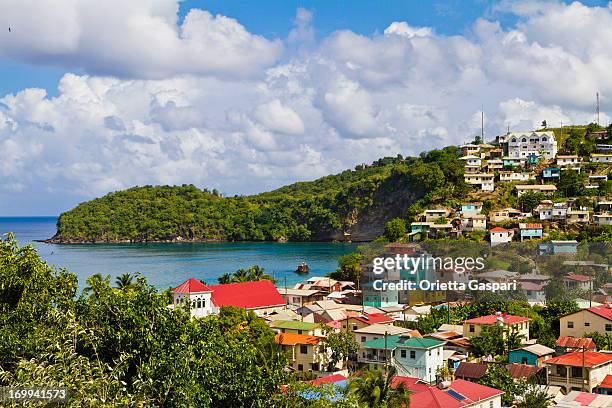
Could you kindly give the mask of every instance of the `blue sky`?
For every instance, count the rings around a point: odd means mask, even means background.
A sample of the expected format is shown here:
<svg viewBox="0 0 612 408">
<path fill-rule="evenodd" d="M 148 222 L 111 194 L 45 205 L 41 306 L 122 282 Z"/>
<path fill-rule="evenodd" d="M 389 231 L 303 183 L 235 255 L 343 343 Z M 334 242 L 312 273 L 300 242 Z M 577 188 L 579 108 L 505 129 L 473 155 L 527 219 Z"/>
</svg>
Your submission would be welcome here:
<svg viewBox="0 0 612 408">
<path fill-rule="evenodd" d="M 385 156 L 412 155 L 441 146 L 464 143 L 480 131 L 480 108 L 485 107 L 485 139 L 490 139 L 507 130 L 530 130 L 546 120 L 551 124 L 593 122 L 595 93 L 600 92 L 603 124 L 609 123 L 612 109 L 612 83 L 608 69 L 612 64 L 612 6 L 605 1 L 570 2 L 526 0 L 498 2 L 480 0 L 418 1 L 250 1 L 106 0 L 93 6 L 85 0 L 58 0 L 38 3 L 35 11 L 29 2 L 13 0 L 0 3 L 0 215 L 56 215 L 83 201 L 135 185 L 191 183 L 227 194 L 252 194 L 341 171 Z"/>
</svg>

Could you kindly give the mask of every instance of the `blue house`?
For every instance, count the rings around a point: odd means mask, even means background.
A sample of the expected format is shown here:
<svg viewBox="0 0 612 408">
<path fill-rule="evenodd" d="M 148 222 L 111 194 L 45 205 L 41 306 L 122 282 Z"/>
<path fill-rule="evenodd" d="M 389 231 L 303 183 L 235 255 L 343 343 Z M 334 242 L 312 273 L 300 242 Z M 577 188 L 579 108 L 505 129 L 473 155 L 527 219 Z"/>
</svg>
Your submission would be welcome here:
<svg viewBox="0 0 612 408">
<path fill-rule="evenodd" d="M 533 153 L 528 155 L 526 162 L 529 165 L 534 165 L 538 164 L 539 160 L 539 156 Z"/>
<path fill-rule="evenodd" d="M 466 214 L 470 213 L 475 214 L 480 214 L 482 210 L 483 205 L 482 202 L 470 202 L 468 203 L 462 203 L 461 206 L 461 214 Z"/>
<path fill-rule="evenodd" d="M 568 254 L 577 254 L 578 242 L 574 240 L 568 240 L 564 241 L 552 241 L 539 244 L 539 251 L 540 255 L 545 255 Z"/>
<path fill-rule="evenodd" d="M 538 239 L 542 238 L 543 234 L 543 229 L 542 224 L 523 223 L 519 223 L 520 236 L 521 242 L 527 239 L 531 240 L 532 239 Z"/>
<path fill-rule="evenodd" d="M 545 168 L 542 172 L 542 178 L 545 179 L 559 179 L 560 177 L 561 172 L 559 168 L 553 167 L 548 167 L 550 168 Z"/>
<path fill-rule="evenodd" d="M 543 362 L 555 355 L 555 350 L 539 344 L 533 344 L 518 349 L 512 350 L 509 353 L 508 359 L 509 363 L 521 364 L 535 366 L 543 366 Z"/>
</svg>

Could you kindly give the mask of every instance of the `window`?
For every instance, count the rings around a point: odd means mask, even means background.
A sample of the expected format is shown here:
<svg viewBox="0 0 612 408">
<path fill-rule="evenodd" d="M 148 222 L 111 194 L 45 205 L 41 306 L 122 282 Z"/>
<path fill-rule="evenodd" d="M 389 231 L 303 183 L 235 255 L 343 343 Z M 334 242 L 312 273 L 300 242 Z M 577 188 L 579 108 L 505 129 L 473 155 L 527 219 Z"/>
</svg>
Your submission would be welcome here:
<svg viewBox="0 0 612 408">
<path fill-rule="evenodd" d="M 303 330 L 298 330 L 298 334 L 303 334 L 302 331 Z"/>
<path fill-rule="evenodd" d="M 358 330 L 358 326 L 354 325 L 353 326 L 353 331 Z"/>
<path fill-rule="evenodd" d="M 361 341 L 362 343 L 366 342 L 366 336 L 361 336 Z"/>
<path fill-rule="evenodd" d="M 308 350 L 307 345 L 300 345 L 300 353 L 303 354 L 307 354 L 308 352 Z"/>
<path fill-rule="evenodd" d="M 574 378 L 582 378 L 583 374 L 582 373 L 582 367 L 572 367 L 571 372 L 571 376 Z"/>
<path fill-rule="evenodd" d="M 585 322 L 584 325 L 585 327 L 589 327 L 590 326 L 590 322 Z"/>
<path fill-rule="evenodd" d="M 606 324 L 605 327 L 605 331 L 608 332 L 612 331 L 612 324 Z"/>
<path fill-rule="evenodd" d="M 406 350 L 401 350 L 401 358 L 406 358 Z"/>
<path fill-rule="evenodd" d="M 303 366 L 302 364 L 298 364 L 298 369 L 297 367 L 298 371 L 303 371 Z"/>
<path fill-rule="evenodd" d="M 469 327 L 469 331 L 470 333 L 474 333 L 475 331 L 475 327 L 474 325 L 470 325 Z"/>
<path fill-rule="evenodd" d="M 574 328 L 574 323 L 572 321 L 568 321 L 567 324 L 567 328 Z"/>
<path fill-rule="evenodd" d="M 429 350 L 428 353 L 429 356 L 431 356 L 431 350 Z"/>
<path fill-rule="evenodd" d="M 489 408 L 494 408 L 494 403 L 495 402 L 491 401 L 489 403 Z"/>
<path fill-rule="evenodd" d="M 528 358 L 526 357 L 522 357 L 521 359 L 521 363 L 526 365 L 527 363 L 528 365 Z"/>
<path fill-rule="evenodd" d="M 411 359 L 415 359 L 416 357 L 416 352 L 413 350 L 411 350 L 410 353 L 410 357 Z"/>
</svg>

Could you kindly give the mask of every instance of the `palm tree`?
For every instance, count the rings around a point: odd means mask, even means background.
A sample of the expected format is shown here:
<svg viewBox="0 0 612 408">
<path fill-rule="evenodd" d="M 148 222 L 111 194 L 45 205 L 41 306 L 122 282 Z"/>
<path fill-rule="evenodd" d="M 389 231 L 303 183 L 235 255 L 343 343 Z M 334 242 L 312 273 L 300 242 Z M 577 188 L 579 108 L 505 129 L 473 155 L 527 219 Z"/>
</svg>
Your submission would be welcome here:
<svg viewBox="0 0 612 408">
<path fill-rule="evenodd" d="M 397 407 L 409 407 L 410 403 L 410 391 L 404 387 L 404 383 L 400 383 L 394 388 L 391 387 L 393 377 L 397 374 L 397 370 L 394 366 L 390 366 L 385 377 L 382 371 L 378 370 L 368 370 L 363 371 L 361 376 L 357 377 L 349 383 L 349 391 L 357 396 L 358 400 L 363 403 L 372 408 Z"/>
<path fill-rule="evenodd" d="M 242 268 L 233 273 L 232 280 L 231 278 L 232 283 L 247 282 L 249 281 L 249 274 L 246 269 Z"/>
<path fill-rule="evenodd" d="M 218 283 L 221 284 L 228 284 L 232 282 L 232 277 L 229 273 L 225 273 L 218 278 Z"/>
<path fill-rule="evenodd" d="M 265 269 L 261 267 L 258 265 L 253 265 L 247 270 L 248 274 L 248 277 L 249 281 L 254 281 L 269 280 L 274 281 L 274 280 L 270 275 L 265 273 Z"/>
<path fill-rule="evenodd" d="M 116 287 L 119 289 L 124 290 L 132 286 L 133 276 L 129 273 L 124 273 L 116 278 L 115 283 Z"/>
</svg>

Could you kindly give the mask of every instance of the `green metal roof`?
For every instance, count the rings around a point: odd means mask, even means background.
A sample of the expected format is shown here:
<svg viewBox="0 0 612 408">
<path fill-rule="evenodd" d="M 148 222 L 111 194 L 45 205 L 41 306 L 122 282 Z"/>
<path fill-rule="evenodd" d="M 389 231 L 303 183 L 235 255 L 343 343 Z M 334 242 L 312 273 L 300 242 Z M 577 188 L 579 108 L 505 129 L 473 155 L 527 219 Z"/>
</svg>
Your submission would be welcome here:
<svg viewBox="0 0 612 408">
<path fill-rule="evenodd" d="M 445 343 L 445 341 L 437 339 L 431 338 L 419 338 L 414 337 L 410 338 L 403 338 L 399 341 L 397 345 L 398 347 L 417 348 L 429 349 L 430 348 L 437 347 Z"/>
<path fill-rule="evenodd" d="M 364 342 L 364 348 L 385 349 L 385 338 L 383 337 L 377 339 Z M 386 345 L 387 345 L 386 350 L 392 350 L 396 348 L 398 341 L 402 339 L 402 337 L 395 335 L 386 336 Z"/>
<path fill-rule="evenodd" d="M 282 320 L 278 320 L 273 322 L 273 328 L 285 329 L 300 330 L 304 330 L 309 331 L 319 327 L 319 323 L 305 322 L 298 321 Z"/>
</svg>

